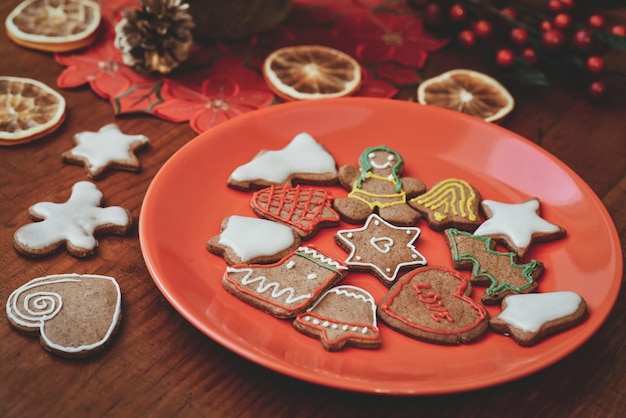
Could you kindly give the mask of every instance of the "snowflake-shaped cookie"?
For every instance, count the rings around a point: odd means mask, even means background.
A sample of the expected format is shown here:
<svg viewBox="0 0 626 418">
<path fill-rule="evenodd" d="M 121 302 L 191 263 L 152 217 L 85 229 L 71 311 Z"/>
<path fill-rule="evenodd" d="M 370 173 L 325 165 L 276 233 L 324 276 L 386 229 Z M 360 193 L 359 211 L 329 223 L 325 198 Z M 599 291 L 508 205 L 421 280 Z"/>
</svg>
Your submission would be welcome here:
<svg viewBox="0 0 626 418">
<path fill-rule="evenodd" d="M 368 217 L 364 226 L 360 228 L 347 230 L 341 230 L 336 233 L 335 238 L 336 243 L 350 254 L 345 262 L 351 269 L 359 271 L 367 271 L 373 274 L 386 286 L 391 286 L 397 279 L 399 272 L 404 269 L 428 264 L 423 255 L 416 250 L 414 244 L 422 231 L 416 227 L 401 227 L 395 226 L 385 221 L 379 215 L 373 214 Z"/>
<path fill-rule="evenodd" d="M 97 179 L 107 168 L 112 167 L 132 171 L 137 171 L 141 168 L 139 161 L 133 152 L 148 143 L 148 138 L 143 135 L 128 135 L 121 132 L 116 124 L 109 124 L 104 126 L 97 132 L 88 131 L 79 133 L 74 136 L 75 147 L 61 155 L 66 162 L 83 165 L 91 179 Z"/>
<path fill-rule="evenodd" d="M 74 184 L 70 198 L 65 203 L 39 202 L 29 208 L 29 214 L 36 222 L 22 226 L 14 233 L 14 246 L 20 253 L 31 256 L 40 256 L 47 255 L 53 252 L 64 244 L 70 254 L 79 257 L 88 256 L 94 252 L 98 244 L 93 234 L 103 232 L 119 234 L 127 233 L 132 224 L 132 216 L 129 211 L 121 207 L 113 206 L 104 208 L 100 206 L 103 198 L 102 192 L 91 182 L 82 181 Z"/>
</svg>

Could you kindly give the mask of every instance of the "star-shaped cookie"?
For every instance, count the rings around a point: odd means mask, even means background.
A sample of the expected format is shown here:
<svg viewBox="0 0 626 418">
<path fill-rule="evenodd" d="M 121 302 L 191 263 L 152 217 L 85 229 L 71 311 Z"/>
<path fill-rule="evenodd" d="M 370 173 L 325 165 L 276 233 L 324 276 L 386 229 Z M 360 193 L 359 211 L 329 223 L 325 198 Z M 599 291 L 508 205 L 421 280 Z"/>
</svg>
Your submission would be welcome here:
<svg viewBox="0 0 626 418">
<path fill-rule="evenodd" d="M 404 269 L 427 264 L 425 257 L 415 249 L 414 243 L 422 231 L 416 227 L 401 227 L 395 226 L 385 221 L 375 213 L 368 217 L 364 226 L 360 228 L 347 230 L 341 230 L 336 233 L 335 240 L 339 246 L 349 253 L 346 263 L 352 270 L 369 272 L 376 276 L 385 286 L 391 286 L 396 280 L 400 271 Z"/>
<path fill-rule="evenodd" d="M 101 127 L 97 133 L 89 131 L 78 133 L 74 136 L 75 147 L 61 154 L 66 162 L 85 166 L 88 176 L 93 179 L 97 178 L 109 167 L 133 171 L 137 171 L 141 168 L 139 161 L 134 153 L 137 149 L 147 144 L 149 140 L 145 135 L 129 135 L 122 133 L 116 124 L 109 124 Z"/>
<path fill-rule="evenodd" d="M 474 231 L 474 235 L 490 237 L 502 244 L 522 258 L 523 258 L 533 243 L 563 238 L 566 234 L 566 230 L 559 226 L 545 220 L 539 216 L 540 203 L 537 198 L 533 198 L 526 202 L 517 204 L 510 204 L 489 200 L 485 200 L 481 202 L 482 209 L 488 219 Z"/>
</svg>

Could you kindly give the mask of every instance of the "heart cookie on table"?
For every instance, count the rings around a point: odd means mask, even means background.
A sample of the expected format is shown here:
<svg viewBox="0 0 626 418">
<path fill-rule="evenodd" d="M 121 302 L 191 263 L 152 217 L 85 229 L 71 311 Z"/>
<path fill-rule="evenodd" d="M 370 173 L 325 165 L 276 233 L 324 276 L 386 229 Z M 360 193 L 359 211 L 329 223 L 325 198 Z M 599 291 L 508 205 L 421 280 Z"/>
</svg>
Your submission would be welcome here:
<svg viewBox="0 0 626 418">
<path fill-rule="evenodd" d="M 67 357 L 83 357 L 96 353 L 105 347 L 116 331 L 121 319 L 121 293 L 118 283 L 111 277 L 98 275 L 58 274 L 33 279 L 12 292 L 6 303 L 6 312 L 11 324 L 21 332 L 31 335 L 39 335 L 42 346 L 52 353 Z"/>
</svg>

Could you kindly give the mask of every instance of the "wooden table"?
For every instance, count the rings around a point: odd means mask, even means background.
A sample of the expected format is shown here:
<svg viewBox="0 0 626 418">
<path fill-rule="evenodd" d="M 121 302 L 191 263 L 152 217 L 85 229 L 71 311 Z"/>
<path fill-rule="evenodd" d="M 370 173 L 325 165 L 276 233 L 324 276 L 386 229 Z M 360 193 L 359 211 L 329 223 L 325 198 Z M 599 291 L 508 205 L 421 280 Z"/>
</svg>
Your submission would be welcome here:
<svg viewBox="0 0 626 418">
<path fill-rule="evenodd" d="M 161 166 L 176 150 L 196 136 L 187 124 L 170 123 L 148 116 L 114 117 L 110 105 L 86 88 L 61 91 L 68 103 L 67 120 L 60 129 L 45 139 L 21 146 L 0 148 L 0 297 L 3 307 L 11 291 L 32 278 L 60 272 L 96 272 L 100 274 L 123 275 L 124 320 L 118 335 L 108 349 L 95 357 L 76 361 L 62 359 L 43 350 L 36 339 L 23 336 L 12 328 L 4 315 L 0 315 L 0 417 L 62 416 L 83 417 L 109 416 L 124 417 L 153 416 L 261 416 L 274 417 L 303 416 L 411 416 L 467 417 L 502 416 L 618 417 L 626 415 L 626 292 L 623 288 L 614 310 L 600 330 L 572 355 L 536 374 L 499 386 L 466 393 L 427 397 L 387 397 L 340 391 L 295 380 L 257 365 L 225 349 L 193 327 L 172 308 L 153 283 L 143 260 L 136 227 L 128 236 L 105 236 L 96 256 L 80 260 L 63 253 L 40 259 L 28 259 L 14 252 L 12 239 L 15 229 L 28 222 L 27 207 L 38 201 L 65 201 L 73 183 L 86 179 L 82 168 L 62 163 L 60 154 L 70 148 L 72 134 L 116 122 L 124 132 L 146 134 L 152 145 L 140 153 L 143 170 L 139 173 L 115 171 L 97 183 L 110 205 L 124 205 L 137 220 L 145 191 Z M 626 91 L 614 92 L 605 103 L 592 103 L 569 85 L 557 85 L 549 89 L 512 87 L 517 106 L 503 126 L 533 141 L 566 163 L 593 188 L 612 216 L 623 244 L 626 240 Z M 28 76 L 53 86 L 61 68 L 49 54 L 24 49 L 9 41 L 4 33 L 0 37 L 0 75 Z M 466 66 L 482 69 L 482 55 L 452 47 L 431 55 L 423 74 L 430 77 L 450 68 Z M 18 1 L 9 1 L 0 6 L 1 21 Z"/>
</svg>

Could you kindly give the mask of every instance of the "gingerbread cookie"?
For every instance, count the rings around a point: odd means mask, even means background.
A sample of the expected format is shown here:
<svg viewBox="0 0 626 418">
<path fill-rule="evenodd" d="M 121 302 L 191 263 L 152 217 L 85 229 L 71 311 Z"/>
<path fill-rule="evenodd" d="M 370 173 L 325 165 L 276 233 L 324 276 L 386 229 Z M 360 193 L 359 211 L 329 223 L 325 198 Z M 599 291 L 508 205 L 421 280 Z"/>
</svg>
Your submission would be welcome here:
<svg viewBox="0 0 626 418">
<path fill-rule="evenodd" d="M 475 235 L 455 229 L 447 229 L 444 234 L 451 249 L 453 267 L 459 269 L 472 269 L 471 281 L 475 284 L 488 286 L 482 298 L 483 303 L 491 305 L 499 303 L 506 295 L 520 293 L 529 293 L 535 291 L 538 286 L 537 282 L 543 271 L 543 264 L 537 260 L 533 260 L 525 264 L 519 264 L 515 262 L 515 254 L 511 252 L 500 252 L 494 250 L 495 242 L 489 238 Z"/>
<path fill-rule="evenodd" d="M 329 152 L 309 134 L 304 132 L 295 136 L 287 146 L 280 150 L 263 150 L 249 162 L 236 168 L 231 174 L 227 182 L 228 186 L 237 189 L 246 191 L 252 189 L 257 189 L 275 185 L 286 185 L 290 186 L 296 183 L 323 185 L 331 185 L 336 183 L 337 179 L 336 162 Z"/>
<path fill-rule="evenodd" d="M 45 349 L 59 355 L 67 357 L 83 357 L 97 352 L 104 348 L 116 331 L 121 319 L 121 292 L 118 284 L 113 277 L 96 275 L 58 274 L 33 279 L 12 292 L 6 303 L 6 310 L 9 320 L 14 327 L 24 333 L 35 335 L 39 334 L 41 343 Z"/>
<path fill-rule="evenodd" d="M 474 302 L 470 296 L 472 290 L 468 280 L 455 271 L 442 267 L 430 266 L 413 270 L 399 279 L 380 302 L 377 315 L 390 327 L 408 336 L 433 343 L 448 344 L 470 343 L 482 337 L 488 328 L 488 315 L 484 307 Z"/>
<path fill-rule="evenodd" d="M 539 216 L 540 204 L 538 198 L 533 198 L 526 202 L 518 204 L 509 204 L 488 200 L 482 201 L 481 206 L 488 219 L 474 231 L 475 235 L 487 236 L 492 238 L 514 252 L 521 258 L 525 256 L 532 243 L 541 242 L 563 238 L 566 234 L 566 230 L 559 226 L 545 220 Z"/>
<path fill-rule="evenodd" d="M 376 302 L 370 293 L 361 288 L 348 285 L 340 285 L 327 290 L 314 305 L 305 312 L 297 316 L 294 322 L 294 327 L 304 334 L 320 340 L 324 348 L 329 351 L 337 351 L 348 345 L 360 348 L 378 348 L 381 343 L 380 331 L 377 325 L 376 314 Z"/>
<path fill-rule="evenodd" d="M 558 291 L 556 292 L 516 295 L 511 295 L 504 298 L 502 302 L 502 312 L 490 320 L 491 328 L 496 332 L 509 335 L 518 344 L 525 347 L 533 345 L 550 335 L 566 330 L 578 324 L 585 318 L 587 310 L 586 302 L 579 294 L 569 291 Z"/>
<path fill-rule="evenodd" d="M 34 222 L 21 227 L 14 233 L 14 245 L 18 252 L 30 256 L 44 256 L 52 253 L 64 245 L 70 254 L 77 257 L 83 257 L 93 254 L 98 244 L 94 234 L 101 233 L 126 234 L 134 222 L 129 211 L 119 206 L 101 207 L 103 196 L 101 191 L 91 182 L 83 181 L 74 184 L 70 198 L 64 203 L 40 202 L 35 204 L 29 208 L 29 213 Z"/>
<path fill-rule="evenodd" d="M 436 231 L 442 231 L 448 228 L 454 228 L 470 232 L 474 231 L 481 223 L 479 215 L 479 204 L 481 200 L 480 193 L 466 181 L 454 178 L 450 178 L 439 182 L 426 192 L 410 200 L 409 205 L 421 213 L 425 218 L 429 226 Z"/>
<path fill-rule="evenodd" d="M 280 186 L 272 186 L 254 193 L 251 202 L 252 208 L 258 216 L 279 222 L 293 228 L 303 240 L 309 239 L 322 227 L 338 226 L 340 220 L 339 215 L 333 210 L 332 205 L 333 198 L 330 192 L 314 188 L 298 186 L 292 187 Z"/>
<path fill-rule="evenodd" d="M 206 248 L 210 252 L 223 257 L 228 265 L 246 263 L 269 263 L 277 261 L 286 255 L 297 249 L 301 241 L 299 235 L 289 227 L 263 219 L 233 215 L 223 220 L 221 227 L 220 234 L 211 238 L 207 243 Z"/>
<path fill-rule="evenodd" d="M 389 287 L 395 282 L 400 271 L 407 269 L 425 265 L 427 262 L 423 255 L 416 250 L 414 244 L 421 232 L 418 227 L 401 227 L 390 224 L 377 215 L 372 213 L 367 220 L 364 226 L 360 228 L 338 231 L 335 236 L 335 240 L 339 246 L 350 253 L 345 262 L 351 270 L 370 272 L 384 284 Z"/>
<path fill-rule="evenodd" d="M 334 207 L 345 221 L 357 224 L 364 222 L 371 213 L 376 213 L 383 219 L 395 225 L 406 226 L 415 225 L 420 218 L 420 214 L 411 208 L 407 203 L 407 199 L 424 192 L 426 188 L 423 182 L 419 179 L 407 177 L 400 177 L 404 167 L 404 160 L 398 152 L 385 146 L 377 146 L 366 149 L 361 155 L 359 161 L 359 168 L 347 165 L 340 168 L 339 179 L 343 187 L 350 191 L 347 198 L 342 198 L 334 200 Z"/>
<path fill-rule="evenodd" d="M 288 318 L 293 317 L 309 308 L 319 297 L 326 290 L 339 282 L 347 272 L 347 267 L 341 263 L 325 255 L 313 247 L 303 246 L 296 251 L 288 255 L 276 263 L 268 265 L 252 264 L 242 264 L 228 267 L 222 281 L 223 287 L 230 293 L 242 300 L 278 318 Z"/>
<path fill-rule="evenodd" d="M 140 171 L 140 164 L 134 152 L 148 143 L 148 138 L 143 135 L 128 135 L 121 132 L 116 124 L 109 124 L 104 126 L 97 132 L 81 132 L 74 136 L 75 147 L 62 154 L 64 161 L 84 166 L 89 177 L 96 180 L 108 167 L 132 171 Z"/>
</svg>

